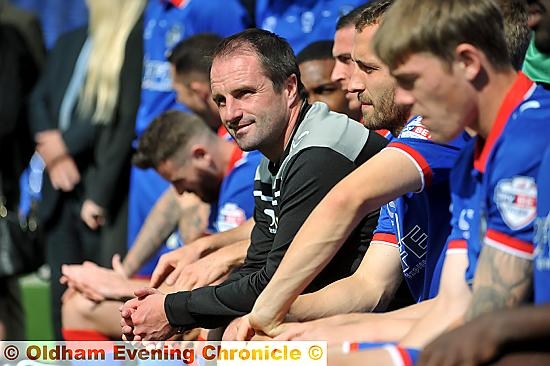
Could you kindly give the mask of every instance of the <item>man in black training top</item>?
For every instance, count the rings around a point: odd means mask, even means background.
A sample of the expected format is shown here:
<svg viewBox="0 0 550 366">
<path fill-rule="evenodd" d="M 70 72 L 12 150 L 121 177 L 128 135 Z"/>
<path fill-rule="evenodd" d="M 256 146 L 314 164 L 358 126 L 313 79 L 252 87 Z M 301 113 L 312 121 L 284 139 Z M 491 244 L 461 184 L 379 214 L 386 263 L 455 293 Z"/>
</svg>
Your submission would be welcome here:
<svg viewBox="0 0 550 366">
<path fill-rule="evenodd" d="M 212 96 L 219 109 L 222 122 L 243 150 L 259 150 L 266 158 L 260 163 L 255 180 L 255 224 L 251 237 L 251 244 L 244 266 L 232 274 L 227 281 L 219 285 L 165 295 L 154 289 L 144 289 L 135 293 L 138 297 L 127 302 L 121 310 L 123 335 L 128 339 L 155 340 L 166 339 L 178 332 L 197 327 L 214 328 L 226 325 L 233 319 L 248 313 L 276 270 L 297 231 L 310 213 L 325 195 L 344 177 L 384 147 L 387 140 L 344 115 L 332 112 L 322 103 L 308 104 L 303 97 L 303 87 L 300 81 L 300 73 L 291 48 L 286 41 L 269 32 L 257 29 L 250 29 L 224 39 L 214 54 L 211 72 Z M 377 221 L 378 212 L 373 212 L 361 221 L 354 232 L 328 265 L 304 291 L 311 292 L 354 272 L 367 248 Z"/>
</svg>

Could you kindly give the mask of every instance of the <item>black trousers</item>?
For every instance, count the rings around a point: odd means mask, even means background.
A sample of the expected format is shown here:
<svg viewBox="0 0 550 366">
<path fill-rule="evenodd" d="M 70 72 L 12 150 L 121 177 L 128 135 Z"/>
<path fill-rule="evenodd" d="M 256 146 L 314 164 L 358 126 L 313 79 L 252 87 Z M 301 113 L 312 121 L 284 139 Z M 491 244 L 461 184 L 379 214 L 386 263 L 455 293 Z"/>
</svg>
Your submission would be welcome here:
<svg viewBox="0 0 550 366">
<path fill-rule="evenodd" d="M 23 307 L 21 300 L 20 288 L 17 277 L 12 277 L 8 278 L 0 278 L 0 293 L 2 294 L 0 297 L 0 326 L 2 329 L 0 339 L 16 341 L 21 341 L 25 340 L 25 321 Z"/>
<path fill-rule="evenodd" d="M 66 286 L 60 284 L 59 280 L 61 276 L 61 266 L 64 264 L 80 264 L 85 260 L 97 262 L 101 253 L 99 232 L 89 229 L 86 225 L 80 218 L 81 202 L 71 194 L 63 194 L 62 201 L 58 206 L 54 215 L 44 226 L 44 231 L 46 247 L 46 258 L 51 270 L 50 292 L 51 300 L 51 308 L 52 322 L 55 340 L 62 340 L 61 325 L 61 298 Z"/>
</svg>

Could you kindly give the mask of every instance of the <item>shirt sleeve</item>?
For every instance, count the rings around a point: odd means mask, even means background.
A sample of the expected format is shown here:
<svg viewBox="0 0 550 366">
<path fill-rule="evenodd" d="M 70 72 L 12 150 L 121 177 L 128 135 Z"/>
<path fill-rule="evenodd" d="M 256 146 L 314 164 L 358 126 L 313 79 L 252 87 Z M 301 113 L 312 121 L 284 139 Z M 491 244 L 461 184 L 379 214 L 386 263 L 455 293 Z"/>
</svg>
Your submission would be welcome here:
<svg viewBox="0 0 550 366">
<path fill-rule="evenodd" d="M 253 215 L 254 209 L 254 198 L 253 194 L 254 186 L 254 176 L 259 160 L 253 157 L 252 161 L 247 161 L 243 164 L 233 168 L 233 171 L 224 178 L 220 192 L 219 206 L 216 224 L 219 232 L 227 231 L 240 225 Z"/>
<path fill-rule="evenodd" d="M 451 231 L 447 240 L 446 247 L 446 255 L 453 254 L 459 254 L 463 255 L 467 253 L 468 246 L 465 238 L 464 237 L 464 231 L 458 226 L 461 221 L 463 226 L 466 223 L 470 223 L 474 217 L 474 213 L 473 209 L 463 209 L 458 199 L 457 201 L 457 195 L 453 193 L 451 196 L 452 219 L 451 217 Z"/>
<path fill-rule="evenodd" d="M 390 217 L 389 211 L 390 209 L 389 205 L 394 202 L 391 202 L 381 207 L 377 228 L 375 229 L 372 241 L 378 243 L 392 246 L 397 248 L 398 246 L 397 236 L 395 231 L 395 227 Z"/>
<path fill-rule="evenodd" d="M 417 138 L 398 138 L 385 147 L 402 153 L 411 160 L 416 167 L 422 179 L 422 186 L 418 193 L 429 187 L 444 182 L 448 182 L 450 170 L 454 165 L 459 154 L 461 146 L 447 145 L 437 144 L 429 140 Z"/>
<path fill-rule="evenodd" d="M 272 277 L 292 240 L 299 229 L 310 213 L 335 184 L 354 169 L 354 164 L 343 156 L 327 148 L 311 148 L 303 151 L 295 157 L 283 180 L 279 202 L 281 209 L 279 217 L 278 227 L 264 265 L 260 270 L 249 273 L 231 282 L 216 286 L 205 287 L 191 291 L 177 293 L 168 295 L 165 302 L 165 310 L 170 324 L 188 329 L 199 326 L 209 328 L 214 328 L 226 324 L 232 319 L 250 312 L 256 299 Z M 253 241 L 251 247 L 255 246 L 257 242 Z M 322 170 L 323 174 L 318 173 Z"/>
</svg>

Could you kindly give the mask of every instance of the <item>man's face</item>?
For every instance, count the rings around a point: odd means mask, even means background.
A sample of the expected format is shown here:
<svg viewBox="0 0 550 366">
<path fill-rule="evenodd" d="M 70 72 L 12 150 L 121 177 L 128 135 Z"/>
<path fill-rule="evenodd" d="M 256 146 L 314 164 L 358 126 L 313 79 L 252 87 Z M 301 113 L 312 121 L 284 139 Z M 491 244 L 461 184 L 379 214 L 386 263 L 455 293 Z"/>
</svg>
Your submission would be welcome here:
<svg viewBox="0 0 550 366">
<path fill-rule="evenodd" d="M 353 42 L 355 31 L 354 26 L 349 26 L 338 30 L 335 33 L 334 43 L 332 52 L 335 59 L 335 63 L 331 77 L 332 81 L 340 82 L 342 88 L 346 93 L 346 97 L 348 104 L 349 110 L 356 111 L 360 109 L 360 103 L 357 99 L 357 94 L 348 92 L 348 85 L 354 66 L 351 58 L 351 54 L 353 46 Z"/>
<path fill-rule="evenodd" d="M 228 131 L 243 150 L 248 151 L 256 149 L 268 154 L 272 151 L 283 151 L 285 140 L 285 130 L 290 118 L 289 113 L 292 102 L 289 96 L 289 91 L 286 87 L 280 92 L 275 91 L 271 80 L 265 75 L 257 57 L 250 52 L 239 54 L 232 54 L 228 56 L 215 59 L 211 69 L 211 78 L 212 96 L 219 109 L 220 116 L 223 123 Z"/>
<path fill-rule="evenodd" d="M 461 63 L 455 61 L 450 66 L 438 58 L 428 53 L 417 53 L 410 56 L 401 64 L 392 71 L 398 85 L 395 98 L 397 103 L 412 107 L 413 114 L 418 114 L 423 116 L 422 124 L 428 128 L 434 141 L 443 143 L 451 141 L 461 133 L 467 126 L 477 132 L 478 106 L 476 101 L 479 97 L 472 83 L 467 79 L 465 68 Z"/>
<path fill-rule="evenodd" d="M 219 117 L 217 113 L 217 109 L 212 104 L 210 98 L 206 99 L 205 95 L 209 94 L 210 86 L 209 82 L 199 75 L 193 72 L 184 74 L 176 73 L 175 67 L 171 66 L 172 80 L 172 86 L 177 95 L 177 101 L 185 105 L 192 111 L 203 119 L 213 130 L 217 130 L 220 126 Z"/>
<path fill-rule="evenodd" d="M 191 109 L 195 113 L 199 115 L 203 114 L 206 107 L 204 103 L 201 101 L 199 96 L 194 92 L 190 86 L 191 80 L 189 75 L 184 75 L 178 74 L 175 70 L 174 66 L 171 66 L 172 86 L 175 91 L 177 95 L 177 101 L 185 105 Z"/>
<path fill-rule="evenodd" d="M 346 114 L 349 112 L 348 105 L 344 91 L 340 88 L 340 83 L 331 81 L 330 77 L 335 63 L 334 59 L 321 59 L 302 62 L 299 66 L 301 75 L 301 79 L 308 94 L 308 101 L 311 103 L 319 101 L 327 104 L 331 110 Z"/>
<path fill-rule="evenodd" d="M 387 129 L 391 131 L 398 129 L 404 125 L 408 116 L 409 107 L 398 106 L 394 101 L 396 84 L 394 80 L 391 76 L 388 69 L 375 55 L 371 48 L 372 38 L 379 25 L 367 26 L 360 32 L 356 32 L 353 45 L 352 57 L 354 65 L 354 69 L 348 87 L 348 91 L 357 93 L 361 106 L 364 124 L 370 129 Z"/>
<path fill-rule="evenodd" d="M 544 53 L 550 54 L 550 0 L 533 0 L 529 1 L 529 25 L 535 32 L 534 38 L 537 49 Z"/>
<path fill-rule="evenodd" d="M 183 157 L 176 157 L 168 159 L 160 164 L 157 168 L 158 173 L 165 179 L 170 182 L 180 195 L 187 191 L 195 194 L 203 201 L 207 203 L 211 203 L 217 200 L 221 183 L 221 179 L 217 176 L 200 161 L 200 158 L 189 156 Z"/>
</svg>

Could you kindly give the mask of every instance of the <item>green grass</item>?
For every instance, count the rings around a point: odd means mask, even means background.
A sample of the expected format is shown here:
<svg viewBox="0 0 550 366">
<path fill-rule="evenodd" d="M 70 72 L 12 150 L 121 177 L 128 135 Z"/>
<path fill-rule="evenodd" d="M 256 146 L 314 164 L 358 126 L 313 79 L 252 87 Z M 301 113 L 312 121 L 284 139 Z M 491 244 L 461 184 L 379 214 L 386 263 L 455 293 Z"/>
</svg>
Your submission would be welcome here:
<svg viewBox="0 0 550 366">
<path fill-rule="evenodd" d="M 26 318 L 26 338 L 29 340 L 51 340 L 53 336 L 50 312 L 49 287 L 49 282 L 39 278 L 34 274 L 20 278 L 22 299 Z"/>
</svg>

